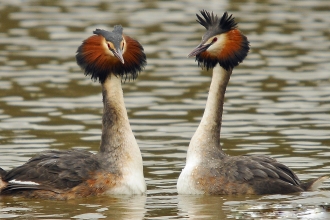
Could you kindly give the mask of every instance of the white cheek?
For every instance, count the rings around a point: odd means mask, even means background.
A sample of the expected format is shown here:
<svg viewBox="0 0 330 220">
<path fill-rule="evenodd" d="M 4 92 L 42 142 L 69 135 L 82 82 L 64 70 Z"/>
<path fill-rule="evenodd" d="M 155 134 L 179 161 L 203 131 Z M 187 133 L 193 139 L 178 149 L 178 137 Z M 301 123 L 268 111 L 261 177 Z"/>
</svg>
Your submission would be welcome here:
<svg viewBox="0 0 330 220">
<path fill-rule="evenodd" d="M 107 48 L 106 47 L 105 53 L 113 57 L 115 57 L 112 51 Z"/>
<path fill-rule="evenodd" d="M 111 51 L 112 50 L 109 50 L 107 43 L 104 41 L 102 45 L 104 50 L 105 54 L 107 54 L 111 56 L 115 56 L 114 55 Z"/>
<path fill-rule="evenodd" d="M 226 38 L 226 37 L 223 33 L 222 35 L 218 35 L 217 37 L 217 41 L 210 46 L 207 50 L 210 54 L 214 54 L 215 55 L 219 53 L 223 49 L 227 39 Z"/>
<path fill-rule="evenodd" d="M 106 53 L 114 57 L 115 57 L 111 50 L 107 49 Z"/>
<path fill-rule="evenodd" d="M 122 51 L 123 55 L 125 53 L 127 46 L 127 44 L 125 40 L 123 40 L 124 42 L 124 47 Z"/>
</svg>

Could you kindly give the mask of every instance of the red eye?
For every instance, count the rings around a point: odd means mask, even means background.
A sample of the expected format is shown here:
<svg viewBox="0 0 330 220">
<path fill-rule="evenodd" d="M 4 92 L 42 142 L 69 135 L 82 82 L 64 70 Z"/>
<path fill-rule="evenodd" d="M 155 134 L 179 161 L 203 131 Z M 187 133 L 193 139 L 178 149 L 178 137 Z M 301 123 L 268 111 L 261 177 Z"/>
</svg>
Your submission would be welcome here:
<svg viewBox="0 0 330 220">
<path fill-rule="evenodd" d="M 212 43 L 216 42 L 217 41 L 217 37 L 215 37 L 214 39 L 213 37 Z"/>
</svg>

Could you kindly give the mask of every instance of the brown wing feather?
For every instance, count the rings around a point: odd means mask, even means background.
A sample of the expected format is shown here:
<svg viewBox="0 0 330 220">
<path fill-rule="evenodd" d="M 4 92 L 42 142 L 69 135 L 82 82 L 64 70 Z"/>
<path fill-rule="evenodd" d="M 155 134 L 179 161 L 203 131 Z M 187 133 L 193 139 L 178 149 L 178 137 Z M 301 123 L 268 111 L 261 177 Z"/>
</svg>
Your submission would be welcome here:
<svg viewBox="0 0 330 220">
<path fill-rule="evenodd" d="M 65 190 L 76 186 L 89 178 L 92 173 L 100 169 L 100 165 L 94 154 L 85 151 L 75 150 L 68 151 L 46 151 L 32 158 L 26 163 L 7 172 L 2 180 L 8 183 L 7 188 L 2 189 L 1 194 L 5 193 L 9 191 L 18 190 L 38 189 L 57 190 Z M 40 185 L 31 184 L 33 185 L 24 184 L 10 183 L 11 180 L 22 181 L 31 181 L 39 184 Z"/>
<path fill-rule="evenodd" d="M 201 169 L 196 176 L 198 184 L 197 183 L 199 189 L 204 190 L 210 194 L 266 194 L 287 193 L 300 192 L 304 190 L 298 177 L 294 174 L 292 170 L 286 166 L 269 157 L 263 156 L 223 156 L 220 158 L 216 159 L 212 162 L 208 161 Z M 209 182 L 213 180 L 213 185 Z"/>
</svg>

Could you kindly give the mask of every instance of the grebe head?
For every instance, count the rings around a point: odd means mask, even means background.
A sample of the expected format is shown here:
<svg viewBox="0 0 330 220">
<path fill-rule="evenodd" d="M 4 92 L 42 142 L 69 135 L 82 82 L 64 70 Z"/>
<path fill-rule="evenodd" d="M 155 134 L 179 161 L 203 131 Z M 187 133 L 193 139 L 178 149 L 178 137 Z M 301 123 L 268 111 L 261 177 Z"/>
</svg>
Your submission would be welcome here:
<svg viewBox="0 0 330 220">
<path fill-rule="evenodd" d="M 123 27 L 117 24 L 112 32 L 100 29 L 93 31 L 94 35 L 83 41 L 82 45 L 78 47 L 76 58 L 77 64 L 85 71 L 85 75 L 91 75 L 91 79 L 98 80 L 102 83 L 104 82 L 108 75 L 113 74 L 121 77 L 125 79 L 133 79 L 137 78 L 139 72 L 141 72 L 146 64 L 146 56 L 143 48 L 139 42 L 123 34 Z"/>
<path fill-rule="evenodd" d="M 200 11 L 202 16 L 196 14 L 197 18 L 197 22 L 206 28 L 206 32 L 202 38 L 201 43 L 187 56 L 190 57 L 196 56 L 196 60 L 199 66 L 206 67 L 206 69 L 214 68 L 218 64 L 228 71 L 231 70 L 241 62 L 242 62 L 247 55 L 249 48 L 249 43 L 247 39 L 237 28 L 237 24 L 232 16 L 225 12 L 221 18 L 218 18 L 218 16 L 208 12 L 204 10 Z"/>
</svg>

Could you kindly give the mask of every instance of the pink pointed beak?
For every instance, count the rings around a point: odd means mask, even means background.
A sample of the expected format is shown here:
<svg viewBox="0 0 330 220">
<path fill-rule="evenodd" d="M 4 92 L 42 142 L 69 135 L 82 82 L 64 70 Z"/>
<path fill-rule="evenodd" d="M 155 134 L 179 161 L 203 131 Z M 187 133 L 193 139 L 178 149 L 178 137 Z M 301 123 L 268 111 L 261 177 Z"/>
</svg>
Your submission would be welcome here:
<svg viewBox="0 0 330 220">
<path fill-rule="evenodd" d="M 188 56 L 189 57 L 193 57 L 207 50 L 211 44 L 201 44 L 199 45 L 194 49 L 193 50 Z"/>
<path fill-rule="evenodd" d="M 120 60 L 123 65 L 124 63 L 124 59 L 122 54 L 122 50 L 119 48 L 117 49 L 112 51 L 115 56 Z"/>
</svg>

